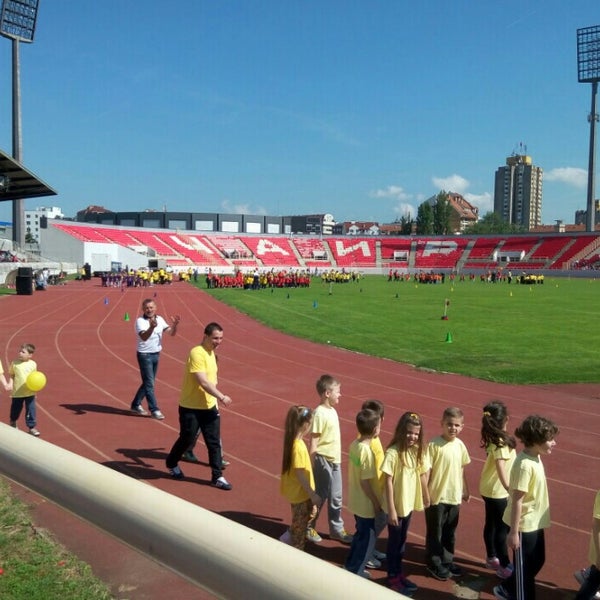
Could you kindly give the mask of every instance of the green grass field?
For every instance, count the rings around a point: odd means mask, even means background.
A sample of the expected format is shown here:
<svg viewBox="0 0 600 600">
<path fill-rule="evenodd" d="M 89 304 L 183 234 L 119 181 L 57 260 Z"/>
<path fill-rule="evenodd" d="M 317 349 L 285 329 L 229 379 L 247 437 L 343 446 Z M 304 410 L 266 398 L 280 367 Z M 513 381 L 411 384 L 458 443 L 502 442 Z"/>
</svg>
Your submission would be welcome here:
<svg viewBox="0 0 600 600">
<path fill-rule="evenodd" d="M 271 327 L 296 336 L 414 365 L 418 367 L 461 374 L 494 381 L 512 383 L 549 383 L 600 382 L 598 351 L 600 344 L 600 322 L 596 311 L 600 301 L 600 281 L 592 279 L 546 279 L 543 285 L 526 285 L 501 283 L 459 282 L 433 285 L 410 282 L 388 282 L 386 276 L 368 276 L 355 283 L 327 285 L 314 278 L 310 288 L 248 290 L 234 289 L 209 290 L 213 296 Z M 448 320 L 442 320 L 446 298 L 450 303 L 447 310 Z"/>
<path fill-rule="evenodd" d="M 39 529 L 33 524 L 27 507 L 11 495 L 7 483 L 0 478 L 0 597 L 4 600 L 108 600 L 112 597 L 107 586 L 94 577 L 90 567 L 79 560 L 54 541 L 50 532 Z"/>
</svg>

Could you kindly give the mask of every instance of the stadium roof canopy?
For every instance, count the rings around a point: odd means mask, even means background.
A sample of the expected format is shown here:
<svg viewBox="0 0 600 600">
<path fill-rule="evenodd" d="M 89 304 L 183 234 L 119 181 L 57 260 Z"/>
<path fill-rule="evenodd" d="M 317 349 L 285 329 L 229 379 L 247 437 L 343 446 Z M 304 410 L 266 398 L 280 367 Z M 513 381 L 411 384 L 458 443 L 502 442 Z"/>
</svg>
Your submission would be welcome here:
<svg viewBox="0 0 600 600">
<path fill-rule="evenodd" d="M 12 158 L 0 150 L 0 201 L 4 201 L 56 195 L 58 193 Z"/>
</svg>

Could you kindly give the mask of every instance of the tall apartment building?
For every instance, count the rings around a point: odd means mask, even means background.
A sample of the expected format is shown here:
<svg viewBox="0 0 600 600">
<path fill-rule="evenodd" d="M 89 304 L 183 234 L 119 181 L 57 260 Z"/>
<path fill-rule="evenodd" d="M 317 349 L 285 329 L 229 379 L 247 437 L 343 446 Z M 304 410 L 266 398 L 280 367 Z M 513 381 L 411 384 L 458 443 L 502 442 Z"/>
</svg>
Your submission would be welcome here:
<svg viewBox="0 0 600 600">
<path fill-rule="evenodd" d="M 39 242 L 40 222 L 43 217 L 50 218 L 63 218 L 64 216 L 60 208 L 58 207 L 36 207 L 36 210 L 24 210 L 25 219 L 26 233 L 28 235 L 28 239 L 34 241 Z"/>
<path fill-rule="evenodd" d="M 506 158 L 506 166 L 499 167 L 495 174 L 494 203 L 494 212 L 502 217 L 503 221 L 522 226 L 529 230 L 541 224 L 543 168 L 532 165 L 532 160 L 530 156 L 519 154 L 515 154 Z"/>
</svg>

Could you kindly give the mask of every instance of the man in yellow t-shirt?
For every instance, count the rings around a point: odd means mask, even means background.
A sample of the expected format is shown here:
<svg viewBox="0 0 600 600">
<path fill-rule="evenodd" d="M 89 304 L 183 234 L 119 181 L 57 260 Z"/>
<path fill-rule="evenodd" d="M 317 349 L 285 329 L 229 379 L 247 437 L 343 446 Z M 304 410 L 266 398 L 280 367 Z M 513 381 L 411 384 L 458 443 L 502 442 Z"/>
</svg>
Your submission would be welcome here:
<svg viewBox="0 0 600 600">
<path fill-rule="evenodd" d="M 220 422 L 219 403 L 228 406 L 232 402 L 231 398 L 217 388 L 218 380 L 217 375 L 218 371 L 215 351 L 223 339 L 223 329 L 218 323 L 212 322 L 205 327 L 202 343 L 191 350 L 187 360 L 179 402 L 179 411 L 180 433 L 166 460 L 166 465 L 172 477 L 176 479 L 183 479 L 184 475 L 178 464 L 184 453 L 193 442 L 200 429 L 207 448 L 212 477 L 210 485 L 225 490 L 230 490 L 233 486 L 222 476 L 222 455 L 220 437 Z"/>
</svg>

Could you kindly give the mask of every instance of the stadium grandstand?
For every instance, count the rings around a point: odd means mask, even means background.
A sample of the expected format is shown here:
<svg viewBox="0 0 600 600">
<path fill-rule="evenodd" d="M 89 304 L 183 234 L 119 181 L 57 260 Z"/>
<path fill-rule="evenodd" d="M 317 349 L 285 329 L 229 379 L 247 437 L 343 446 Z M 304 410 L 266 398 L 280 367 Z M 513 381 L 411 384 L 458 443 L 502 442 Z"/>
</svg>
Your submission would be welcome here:
<svg viewBox="0 0 600 600">
<path fill-rule="evenodd" d="M 129 227 L 49 219 L 45 228 L 41 230 L 41 245 L 44 256 L 53 261 L 90 264 L 93 272 L 103 272 L 121 268 L 151 268 L 158 265 L 177 271 L 197 269 L 203 272 L 230 273 L 240 270 L 277 270 L 281 269 L 322 270 L 334 269 L 370 273 L 386 273 L 391 269 L 411 273 L 420 271 L 475 272 L 508 268 L 518 273 L 525 271 L 546 271 L 551 273 L 600 267 L 600 235 L 588 233 L 523 234 L 512 236 L 407 236 L 403 237 L 379 236 L 330 236 L 209 232 L 170 230 L 161 228 Z"/>
</svg>

